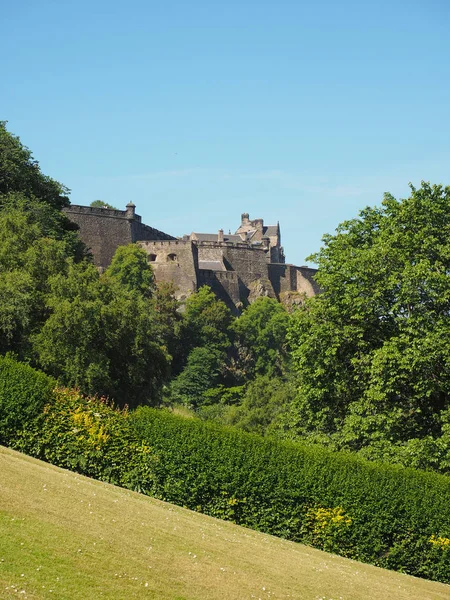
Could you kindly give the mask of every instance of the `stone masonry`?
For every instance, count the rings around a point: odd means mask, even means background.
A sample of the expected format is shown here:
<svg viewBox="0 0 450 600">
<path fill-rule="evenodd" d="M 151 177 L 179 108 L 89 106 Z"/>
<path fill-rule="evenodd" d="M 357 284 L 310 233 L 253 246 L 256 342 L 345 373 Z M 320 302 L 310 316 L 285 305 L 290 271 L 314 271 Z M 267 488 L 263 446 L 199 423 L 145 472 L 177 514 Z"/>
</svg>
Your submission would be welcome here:
<svg viewBox="0 0 450 600">
<path fill-rule="evenodd" d="M 69 218 L 79 226 L 81 238 L 91 250 L 96 265 L 103 270 L 108 266 L 117 247 L 131 243 L 138 243 L 146 252 L 157 281 L 171 282 L 175 285 L 177 298 L 183 300 L 203 285 L 207 285 L 236 313 L 244 306 L 261 296 L 268 296 L 291 304 L 301 302 L 302 298 L 318 294 L 318 287 L 314 279 L 315 269 L 286 264 L 279 226 L 265 226 L 263 219 L 250 220 L 248 213 L 242 213 L 241 224 L 235 234 L 224 234 L 223 229 L 214 234 L 209 234 L 193 232 L 180 238 L 176 238 L 142 223 L 141 217 L 135 213 L 135 205 L 129 202 L 125 211 L 72 205 L 64 210 Z"/>
</svg>

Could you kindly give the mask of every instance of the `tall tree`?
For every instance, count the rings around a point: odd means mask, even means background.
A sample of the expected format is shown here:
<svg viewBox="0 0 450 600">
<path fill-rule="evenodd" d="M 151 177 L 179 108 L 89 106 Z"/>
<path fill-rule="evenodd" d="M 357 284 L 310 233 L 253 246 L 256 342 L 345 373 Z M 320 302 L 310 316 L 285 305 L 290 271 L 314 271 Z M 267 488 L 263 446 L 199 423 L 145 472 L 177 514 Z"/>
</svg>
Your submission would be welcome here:
<svg viewBox="0 0 450 600">
<path fill-rule="evenodd" d="M 6 121 L 0 121 L 0 204 L 2 195 L 7 195 L 13 192 L 20 192 L 29 198 L 34 197 L 43 201 L 58 210 L 69 205 L 69 189 L 41 172 L 38 161 L 34 159 L 30 150 L 22 144 L 19 138 L 6 130 Z"/>
<path fill-rule="evenodd" d="M 183 338 L 186 349 L 191 349 L 195 347 L 204 346 L 214 347 L 219 350 L 224 351 L 228 349 L 230 345 L 230 328 L 233 318 L 231 312 L 223 301 L 219 300 L 208 286 L 203 286 L 196 293 L 191 295 L 186 301 L 185 307 L 183 329 Z"/>
<path fill-rule="evenodd" d="M 290 335 L 294 363 L 300 382 L 297 399 L 292 406 L 287 424 L 292 435 L 310 436 L 317 440 L 334 441 L 338 446 L 358 450 L 369 445 L 405 444 L 412 439 L 439 438 L 450 397 L 450 220 L 450 188 L 424 183 L 418 190 L 411 187 L 411 197 L 398 201 L 387 193 L 380 207 L 363 209 L 357 218 L 340 224 L 335 235 L 326 235 L 320 252 L 310 258 L 319 265 L 317 280 L 323 291 L 294 315 Z"/>
<path fill-rule="evenodd" d="M 110 265 L 105 272 L 105 277 L 110 279 L 112 282 L 116 282 L 124 288 L 131 292 L 136 292 L 148 298 L 151 297 L 154 286 L 154 279 L 152 269 L 147 260 L 147 253 L 140 247 L 135 244 L 129 244 L 126 246 L 119 246 L 114 254 Z"/>
<path fill-rule="evenodd" d="M 68 274 L 51 277 L 51 292 L 46 299 L 50 315 L 38 334 L 33 337 L 33 345 L 39 365 L 65 385 L 79 387 L 83 393 L 109 396 L 120 403 L 135 406 L 142 403 L 158 404 L 162 386 L 168 375 L 168 357 L 159 336 L 159 328 L 151 300 L 106 276 L 100 277 L 95 267 L 87 262 L 69 265 Z"/>
<path fill-rule="evenodd" d="M 236 367 L 243 375 L 247 379 L 257 375 L 277 376 L 283 374 L 286 368 L 287 357 L 286 336 L 289 320 L 289 315 L 286 310 L 277 300 L 266 297 L 261 297 L 247 307 L 240 317 L 233 323 L 233 329 L 235 333 Z"/>
</svg>

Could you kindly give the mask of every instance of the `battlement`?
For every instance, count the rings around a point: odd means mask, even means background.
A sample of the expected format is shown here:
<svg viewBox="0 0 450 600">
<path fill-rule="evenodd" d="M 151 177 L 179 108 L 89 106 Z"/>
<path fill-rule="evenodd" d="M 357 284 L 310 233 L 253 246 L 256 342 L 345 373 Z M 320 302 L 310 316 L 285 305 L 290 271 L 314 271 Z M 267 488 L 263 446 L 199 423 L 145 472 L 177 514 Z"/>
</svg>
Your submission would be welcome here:
<svg viewBox="0 0 450 600">
<path fill-rule="evenodd" d="M 211 241 L 201 241 L 193 240 L 193 243 L 199 247 L 208 248 L 218 248 L 216 249 L 225 248 L 232 248 L 248 250 L 253 251 L 264 251 L 264 244 L 260 243 L 251 244 L 247 242 Z"/>
<path fill-rule="evenodd" d="M 216 279 L 220 281 L 237 281 L 238 277 L 237 273 L 233 271 L 217 271 L 209 269 L 201 269 L 201 276 L 206 283 L 210 279 Z"/>
<path fill-rule="evenodd" d="M 141 240 L 171 240 L 175 238 L 158 230 L 143 224 L 141 217 L 135 213 L 135 205 L 129 201 L 124 210 L 77 205 L 71 205 L 63 210 L 70 220 L 78 225 L 81 237 L 92 253 L 97 266 L 103 269 L 108 267 L 118 246 L 125 245 Z"/>
<path fill-rule="evenodd" d="M 70 206 L 63 209 L 64 212 L 68 214 L 81 215 L 88 215 L 97 216 L 103 218 L 127 219 L 128 220 L 133 219 L 140 223 L 142 222 L 142 216 L 135 214 L 134 210 L 129 210 L 135 206 L 131 204 L 127 205 L 129 208 L 125 210 L 122 210 L 99 207 L 95 207 L 71 204 Z"/>
<path fill-rule="evenodd" d="M 150 247 L 152 246 L 156 248 L 157 247 L 183 246 L 190 247 L 192 246 L 192 242 L 189 240 L 182 240 L 175 238 L 165 240 L 149 240 L 139 241 L 140 246 Z"/>
</svg>

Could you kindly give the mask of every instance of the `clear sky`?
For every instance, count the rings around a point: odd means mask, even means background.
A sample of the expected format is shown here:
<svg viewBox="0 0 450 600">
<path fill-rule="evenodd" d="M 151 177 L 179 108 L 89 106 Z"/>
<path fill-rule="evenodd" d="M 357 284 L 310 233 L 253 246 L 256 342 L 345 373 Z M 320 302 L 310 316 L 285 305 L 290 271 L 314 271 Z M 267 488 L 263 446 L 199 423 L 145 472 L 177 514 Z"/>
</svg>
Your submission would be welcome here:
<svg viewBox="0 0 450 600">
<path fill-rule="evenodd" d="M 131 199 L 146 223 L 174 235 L 237 229 L 242 211 L 273 225 L 279 220 L 288 263 L 305 264 L 305 257 L 320 248 L 322 234 L 332 233 L 339 222 L 354 217 L 363 206 L 379 204 L 386 190 L 401 198 L 408 194 L 408 181 L 419 186 L 421 179 L 450 185 L 450 0 L 366 1 L 226 1 L 79 0 L 67 3 L 62 0 L 0 0 L 0 116 L 32 151 L 44 172 L 71 188 L 71 202 L 85 205 L 98 198 L 123 209 Z"/>
</svg>

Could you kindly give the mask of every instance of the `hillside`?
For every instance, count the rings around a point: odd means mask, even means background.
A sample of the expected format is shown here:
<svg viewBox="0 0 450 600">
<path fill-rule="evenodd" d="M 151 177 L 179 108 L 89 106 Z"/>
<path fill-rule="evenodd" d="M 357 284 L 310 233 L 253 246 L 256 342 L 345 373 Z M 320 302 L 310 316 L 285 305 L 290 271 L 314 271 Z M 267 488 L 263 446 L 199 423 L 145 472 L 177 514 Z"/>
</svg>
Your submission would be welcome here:
<svg viewBox="0 0 450 600">
<path fill-rule="evenodd" d="M 65 471 L 4 448 L 0 448 L 0 598 L 59 599 L 67 600 L 106 598 L 118 600 L 138 598 L 184 600 L 238 600 L 247 598 L 313 600 L 383 600 L 390 597 L 399 600 L 449 600 L 450 587 L 365 565 L 252 531 Z"/>
</svg>

